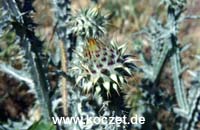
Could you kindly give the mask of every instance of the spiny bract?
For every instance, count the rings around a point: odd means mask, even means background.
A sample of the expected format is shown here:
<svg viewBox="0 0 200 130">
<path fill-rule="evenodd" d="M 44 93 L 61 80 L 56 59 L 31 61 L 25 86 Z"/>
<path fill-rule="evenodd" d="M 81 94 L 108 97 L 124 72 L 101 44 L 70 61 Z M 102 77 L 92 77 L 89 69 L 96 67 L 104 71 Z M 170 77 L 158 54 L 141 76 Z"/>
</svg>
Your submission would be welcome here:
<svg viewBox="0 0 200 130">
<path fill-rule="evenodd" d="M 133 63 L 134 59 L 132 59 L 130 55 L 124 55 L 126 48 L 125 44 L 118 47 L 117 46 L 113 41 L 109 44 L 105 44 L 101 41 L 96 39 L 91 38 L 87 40 L 87 44 L 85 45 L 83 54 L 77 52 L 80 57 L 80 61 L 78 66 L 77 64 L 77 69 L 81 69 L 81 72 L 76 82 L 79 83 L 81 80 L 81 87 L 82 85 L 84 91 L 88 93 L 91 90 L 97 94 L 103 89 L 107 91 L 107 95 L 110 94 L 110 90 L 113 89 L 119 94 L 118 89 L 122 87 L 126 80 L 125 81 L 125 76 L 131 76 L 133 70 L 136 70 L 136 66 Z"/>
<path fill-rule="evenodd" d="M 93 8 L 85 9 L 80 11 L 75 15 L 77 16 L 72 17 L 70 22 L 69 25 L 71 28 L 72 32 L 79 36 L 82 36 L 84 38 L 95 37 L 99 37 L 105 34 L 106 32 L 106 27 L 107 27 L 109 23 L 108 21 L 110 14 L 105 14 L 101 13 L 100 8 L 101 10 L 100 6 L 96 6 Z"/>
</svg>

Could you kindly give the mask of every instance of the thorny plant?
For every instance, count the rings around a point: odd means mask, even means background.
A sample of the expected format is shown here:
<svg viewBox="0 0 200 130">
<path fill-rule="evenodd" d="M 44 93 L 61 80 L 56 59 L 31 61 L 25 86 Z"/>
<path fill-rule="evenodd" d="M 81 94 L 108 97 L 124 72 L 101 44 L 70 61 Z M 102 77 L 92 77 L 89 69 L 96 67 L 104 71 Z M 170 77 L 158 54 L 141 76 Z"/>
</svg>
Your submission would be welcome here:
<svg viewBox="0 0 200 130">
<path fill-rule="evenodd" d="M 150 23 L 148 28 L 142 31 L 149 39 L 151 50 L 151 59 L 147 60 L 143 51 L 138 51 L 144 65 L 138 66 L 135 65 L 135 60 L 132 55 L 124 54 L 127 47 L 125 44 L 119 46 L 118 43 L 111 40 L 106 36 L 110 15 L 101 12 L 101 6 L 97 6 L 77 12 L 74 16 L 71 13 L 71 2 L 67 0 L 58 1 L 54 0 L 51 1 L 52 7 L 54 14 L 54 27 L 55 25 L 54 43 L 56 47 L 56 55 L 52 55 L 44 54 L 43 49 L 44 49 L 43 42 L 35 34 L 35 28 L 37 25 L 32 20 L 32 14 L 35 10 L 32 6 L 32 2 L 25 2 L 23 6 L 18 0 L 3 0 L 1 4 L 0 35 L 1 38 L 15 31 L 16 36 L 11 44 L 16 45 L 21 49 L 20 56 L 22 60 L 23 67 L 18 70 L 11 65 L 0 61 L 0 71 L 11 76 L 23 84 L 26 84 L 29 88 L 28 92 L 33 93 L 36 97 L 35 106 L 29 111 L 33 111 L 39 107 L 41 116 L 41 120 L 32 119 L 29 117 L 21 117 L 21 121 L 15 122 L 10 120 L 0 126 L 0 129 L 12 130 L 13 128 L 24 129 L 29 129 L 38 128 L 40 123 L 37 123 L 43 121 L 47 123 L 51 122 L 51 117 L 68 116 L 121 116 L 125 113 L 120 111 L 128 112 L 130 110 L 125 107 L 126 102 L 130 109 L 134 109 L 138 106 L 135 112 L 145 116 L 148 119 L 155 115 L 159 111 L 153 110 L 156 105 L 158 108 L 165 107 L 170 112 L 174 113 L 182 120 L 178 120 L 174 129 L 187 130 L 193 130 L 197 128 L 199 113 L 200 94 L 199 87 L 199 72 L 189 71 L 194 78 L 192 82 L 190 90 L 186 92 L 181 75 L 188 67 L 182 67 L 180 54 L 189 46 L 180 48 L 181 43 L 178 38 L 179 26 L 186 18 L 199 18 L 184 16 L 183 14 L 186 8 L 186 0 L 162 0 L 161 3 L 164 4 L 167 10 L 167 19 L 165 24 L 156 19 L 151 19 Z M 151 121 L 147 121 L 147 123 L 141 126 L 125 126 L 117 127 L 116 125 L 90 124 L 84 125 L 80 124 L 58 125 L 54 128 L 50 123 L 48 128 L 41 127 L 41 129 L 57 129 L 61 130 L 68 129 L 78 130 L 91 129 L 100 130 L 104 129 L 108 130 L 119 129 L 153 129 Z M 158 102 L 157 96 L 161 97 L 165 93 L 160 90 L 158 86 L 161 74 L 169 58 L 171 66 L 174 90 L 177 103 L 177 108 L 172 99 L 163 99 L 162 103 Z M 138 73 L 144 73 L 141 83 L 137 84 L 139 99 L 136 95 L 126 94 L 128 83 L 128 77 L 133 77 Z M 52 87 L 49 77 L 52 73 L 57 76 L 56 83 L 56 87 Z M 156 129 L 165 129 L 160 122 L 154 119 L 157 125 Z M 52 72 L 48 69 L 51 66 L 55 67 L 56 71 Z M 0 103 L 5 99 L 1 97 Z"/>
</svg>

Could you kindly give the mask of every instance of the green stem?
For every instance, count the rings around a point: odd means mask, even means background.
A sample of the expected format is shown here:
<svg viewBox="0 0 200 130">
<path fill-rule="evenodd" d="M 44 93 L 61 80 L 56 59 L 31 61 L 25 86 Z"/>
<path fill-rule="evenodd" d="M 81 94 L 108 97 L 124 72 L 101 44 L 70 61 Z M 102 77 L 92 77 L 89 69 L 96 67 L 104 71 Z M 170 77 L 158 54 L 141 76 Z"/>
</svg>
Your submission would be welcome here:
<svg viewBox="0 0 200 130">
<path fill-rule="evenodd" d="M 185 88 L 181 78 L 182 71 L 181 66 L 180 53 L 179 48 L 175 48 L 170 60 L 172 68 L 172 71 L 174 86 L 176 94 L 176 98 L 179 106 L 180 108 L 187 111 L 189 109 L 188 106 L 186 95 L 184 88 Z"/>
</svg>

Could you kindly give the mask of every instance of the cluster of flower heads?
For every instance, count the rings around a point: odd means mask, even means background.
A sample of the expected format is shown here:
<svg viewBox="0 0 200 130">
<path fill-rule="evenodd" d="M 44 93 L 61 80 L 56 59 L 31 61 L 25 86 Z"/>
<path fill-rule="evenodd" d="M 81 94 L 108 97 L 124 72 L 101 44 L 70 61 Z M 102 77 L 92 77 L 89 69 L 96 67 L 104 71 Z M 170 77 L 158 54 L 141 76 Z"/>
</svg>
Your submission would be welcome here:
<svg viewBox="0 0 200 130">
<path fill-rule="evenodd" d="M 90 90 L 98 94 L 102 89 L 106 90 L 107 94 L 110 94 L 110 90 L 112 89 L 119 93 L 118 90 L 126 81 L 125 75 L 126 76 L 131 76 L 132 74 L 132 70 L 136 69 L 136 67 L 133 63 L 133 59 L 129 55 L 125 55 L 124 53 L 126 49 L 126 45 L 122 45 L 118 47 L 115 42 L 112 41 L 110 44 L 101 41 L 101 40 L 90 38 L 87 42 L 84 48 L 84 49 L 83 53 L 78 53 L 80 58 L 80 61 L 77 68 L 81 69 L 81 72 L 78 78 L 77 77 L 77 82 L 82 81 L 82 86 L 85 92 L 90 92 Z"/>
<path fill-rule="evenodd" d="M 82 51 L 77 52 L 79 60 L 75 68 L 77 68 L 80 72 L 77 78 L 76 83 L 83 88 L 84 92 L 88 93 L 91 92 L 95 94 L 98 94 L 106 92 L 107 95 L 110 95 L 115 90 L 119 95 L 119 90 L 126 82 L 125 76 L 131 76 L 134 69 L 135 71 L 137 67 L 133 63 L 134 59 L 129 55 L 125 55 L 126 45 L 117 46 L 117 44 L 113 41 L 103 40 L 101 39 L 106 39 L 105 37 L 107 25 L 109 25 L 108 18 L 109 15 L 103 15 L 100 11 L 99 5 L 95 7 L 84 10 L 81 10 L 76 16 L 72 17 L 71 21 L 71 28 L 73 33 L 78 36 L 82 38 L 84 43 Z"/>
</svg>

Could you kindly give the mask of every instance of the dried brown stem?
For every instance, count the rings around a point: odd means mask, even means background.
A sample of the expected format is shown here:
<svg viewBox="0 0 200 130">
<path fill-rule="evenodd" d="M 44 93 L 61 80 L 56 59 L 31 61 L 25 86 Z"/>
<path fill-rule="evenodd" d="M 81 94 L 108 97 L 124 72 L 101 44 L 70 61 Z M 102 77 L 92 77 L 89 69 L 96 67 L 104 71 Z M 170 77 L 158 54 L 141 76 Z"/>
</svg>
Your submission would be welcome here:
<svg viewBox="0 0 200 130">
<path fill-rule="evenodd" d="M 68 106 L 67 102 L 68 103 L 67 99 L 68 99 L 67 85 L 67 81 L 65 77 L 63 75 L 61 78 L 61 92 L 62 96 L 63 108 L 63 112 L 64 116 L 67 116 L 68 114 Z M 67 71 L 67 60 L 65 51 L 65 47 L 63 41 L 60 41 L 61 57 L 61 70 L 66 73 Z"/>
</svg>

